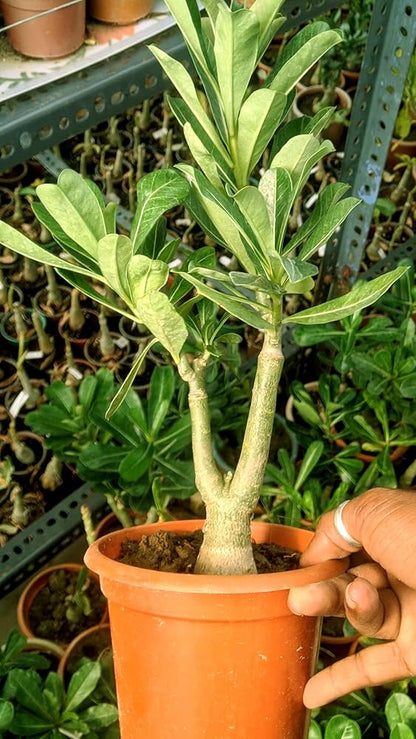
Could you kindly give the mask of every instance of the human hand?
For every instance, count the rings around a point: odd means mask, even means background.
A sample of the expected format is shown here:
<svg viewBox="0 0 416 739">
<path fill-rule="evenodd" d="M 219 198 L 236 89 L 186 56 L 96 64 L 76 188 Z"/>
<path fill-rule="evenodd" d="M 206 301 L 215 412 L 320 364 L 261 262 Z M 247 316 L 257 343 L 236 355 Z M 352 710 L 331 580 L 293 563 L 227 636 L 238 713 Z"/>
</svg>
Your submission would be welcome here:
<svg viewBox="0 0 416 739">
<path fill-rule="evenodd" d="M 347 545 L 334 526 L 334 511 L 325 514 L 318 525 L 314 538 L 301 558 L 301 565 L 305 566 L 350 555 L 351 568 L 344 574 L 328 581 L 291 589 L 289 593 L 289 607 L 295 614 L 346 617 L 360 634 L 388 641 L 364 649 L 324 669 L 309 680 L 304 691 L 304 704 L 310 708 L 318 707 L 352 691 L 405 678 L 416 674 L 416 494 L 412 492 L 375 488 L 350 501 L 343 511 L 343 521 L 350 535 L 362 543 L 363 549 L 357 552 L 357 548 Z"/>
</svg>

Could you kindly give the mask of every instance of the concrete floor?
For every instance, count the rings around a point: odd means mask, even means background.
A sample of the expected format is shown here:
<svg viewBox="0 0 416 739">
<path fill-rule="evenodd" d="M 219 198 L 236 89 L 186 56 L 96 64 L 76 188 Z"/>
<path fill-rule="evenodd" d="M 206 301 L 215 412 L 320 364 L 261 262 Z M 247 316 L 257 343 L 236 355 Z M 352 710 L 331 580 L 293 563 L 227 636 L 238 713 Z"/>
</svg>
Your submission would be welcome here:
<svg viewBox="0 0 416 739">
<path fill-rule="evenodd" d="M 26 584 L 22 583 L 2 599 L 0 599 L 0 645 L 3 644 L 9 633 L 12 629 L 17 627 L 16 615 L 16 611 L 18 599 Z M 82 562 L 83 555 L 87 547 L 85 537 L 81 537 L 72 543 L 49 562 L 48 565 L 57 564 L 64 562 Z"/>
</svg>

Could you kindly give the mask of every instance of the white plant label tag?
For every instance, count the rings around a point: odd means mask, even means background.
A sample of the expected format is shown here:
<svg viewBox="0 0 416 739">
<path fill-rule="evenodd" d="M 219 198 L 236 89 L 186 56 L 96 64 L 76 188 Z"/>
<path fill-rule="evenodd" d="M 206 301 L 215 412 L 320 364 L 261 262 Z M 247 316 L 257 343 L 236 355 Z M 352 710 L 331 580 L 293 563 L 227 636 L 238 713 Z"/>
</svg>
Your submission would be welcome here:
<svg viewBox="0 0 416 739">
<path fill-rule="evenodd" d="M 26 354 L 26 358 L 29 359 L 41 359 L 44 357 L 44 353 L 42 351 L 38 350 L 34 351 L 31 351 Z"/>
<path fill-rule="evenodd" d="M 83 376 L 81 371 L 74 367 L 69 367 L 68 370 L 68 374 L 69 374 L 77 380 L 81 380 Z"/>
<path fill-rule="evenodd" d="M 29 397 L 29 393 L 23 389 L 16 397 L 12 403 L 10 407 L 9 412 L 12 418 L 16 418 L 17 416 Z"/>
<path fill-rule="evenodd" d="M 121 337 L 117 339 L 114 342 L 117 347 L 122 349 L 128 346 L 129 342 L 127 338 L 125 337 Z"/>
</svg>

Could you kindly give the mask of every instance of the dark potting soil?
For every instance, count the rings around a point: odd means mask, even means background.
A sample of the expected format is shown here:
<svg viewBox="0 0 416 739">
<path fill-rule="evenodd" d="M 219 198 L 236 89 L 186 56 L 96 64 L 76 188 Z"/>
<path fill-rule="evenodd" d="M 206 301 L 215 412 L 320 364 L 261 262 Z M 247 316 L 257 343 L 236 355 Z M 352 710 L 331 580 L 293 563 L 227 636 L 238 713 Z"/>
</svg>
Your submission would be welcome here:
<svg viewBox="0 0 416 739">
<path fill-rule="evenodd" d="M 202 541 L 202 531 L 196 531 L 186 535 L 163 530 L 149 536 L 145 535 L 138 541 L 126 540 L 122 543 L 121 551 L 118 561 L 137 567 L 167 572 L 186 573 L 193 573 L 195 564 Z M 300 553 L 290 549 L 271 543 L 253 544 L 254 557 L 259 574 L 292 570 L 299 567 Z"/>
<path fill-rule="evenodd" d="M 98 582 L 90 578 L 86 592 L 91 607 L 91 611 L 88 616 L 81 612 L 76 620 L 68 619 L 68 607 L 73 607 L 73 596 L 76 590 L 76 584 L 79 573 L 75 571 L 67 571 L 62 568 L 51 573 L 46 584 L 35 597 L 29 610 L 29 620 L 30 628 L 37 637 L 45 638 L 60 643 L 68 643 L 80 632 L 99 623 L 104 615 L 106 607 L 106 600 L 100 590 Z"/>
</svg>

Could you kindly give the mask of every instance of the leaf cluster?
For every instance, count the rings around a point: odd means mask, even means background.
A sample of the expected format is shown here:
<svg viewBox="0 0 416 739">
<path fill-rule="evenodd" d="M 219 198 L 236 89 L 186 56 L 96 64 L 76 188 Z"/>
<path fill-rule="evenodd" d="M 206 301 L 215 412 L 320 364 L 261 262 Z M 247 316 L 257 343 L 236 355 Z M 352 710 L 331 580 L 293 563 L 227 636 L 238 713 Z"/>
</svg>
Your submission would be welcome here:
<svg viewBox="0 0 416 739">
<path fill-rule="evenodd" d="M 59 739 L 63 736 L 74 738 L 96 739 L 103 737 L 116 739 L 119 735 L 117 725 L 118 712 L 115 704 L 95 700 L 96 692 L 101 676 L 101 667 L 99 662 L 88 662 L 79 667 L 73 674 L 66 690 L 60 676 L 51 670 L 44 679 L 32 668 L 14 667 L 10 670 L 2 687 L 0 701 L 0 729 L 2 737 L 28 737 L 35 736 L 41 739 Z"/>
<path fill-rule="evenodd" d="M 366 736 L 377 736 L 381 739 L 414 739 L 416 735 L 416 718 L 415 685 L 414 679 L 408 679 L 382 688 L 368 689 L 354 692 L 317 711 L 312 719 L 307 739 L 359 739 Z"/>
<path fill-rule="evenodd" d="M 147 399 L 142 399 L 132 388 L 128 391 L 124 403 L 118 407 L 110 419 L 106 419 L 106 411 L 117 390 L 113 375 L 109 369 L 100 368 L 96 374 L 84 378 L 77 389 L 70 388 L 60 381 L 51 384 L 45 392 L 49 401 L 27 416 L 27 422 L 31 429 L 44 436 L 46 445 L 59 459 L 73 463 L 81 479 L 93 482 L 96 490 L 109 494 L 117 494 L 126 499 L 126 503 L 137 510 L 147 510 L 152 501 L 151 494 L 155 481 L 159 480 L 159 494 L 164 496 L 187 497 L 195 491 L 193 467 L 191 459 L 191 439 L 189 411 L 178 406 L 174 369 L 169 365 L 154 368 Z"/>
</svg>

